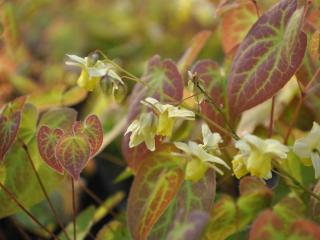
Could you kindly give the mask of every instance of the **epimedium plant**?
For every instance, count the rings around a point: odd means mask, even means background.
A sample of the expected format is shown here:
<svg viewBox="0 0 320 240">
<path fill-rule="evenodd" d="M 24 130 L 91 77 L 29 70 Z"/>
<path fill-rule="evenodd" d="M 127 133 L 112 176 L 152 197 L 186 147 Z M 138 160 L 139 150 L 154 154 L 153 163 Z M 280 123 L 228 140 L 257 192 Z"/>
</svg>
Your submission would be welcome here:
<svg viewBox="0 0 320 240">
<path fill-rule="evenodd" d="M 155 55 L 148 62 L 146 71 L 140 78 L 122 68 L 100 51 L 96 51 L 84 58 L 69 54 L 66 64 L 82 69 L 77 84 L 88 92 L 99 88 L 107 95 L 120 102 L 124 101 L 128 92 L 127 81 L 136 81 L 128 100 L 126 123 L 122 140 L 122 153 L 128 164 L 120 179 L 134 175 L 124 217 L 117 217 L 101 229 L 97 239 L 133 239 L 137 240 L 154 239 L 231 239 L 240 237 L 251 239 L 320 239 L 320 232 L 318 211 L 320 198 L 317 180 L 320 175 L 320 128 L 316 121 L 308 134 L 301 133 L 296 126 L 302 105 L 306 103 L 313 110 L 317 111 L 316 103 L 319 69 L 319 32 L 309 25 L 308 16 L 319 3 L 310 1 L 280 0 L 268 9 L 258 5 L 256 1 L 220 1 L 217 13 L 221 14 L 223 46 L 228 59 L 223 65 L 211 59 L 202 59 L 194 62 L 211 34 L 205 30 L 196 35 L 190 47 L 178 62 Z M 54 238 L 76 239 L 83 239 L 98 217 L 90 209 L 76 217 L 74 206 L 73 227 L 63 227 L 47 194 L 54 190 L 64 178 L 71 178 L 74 205 L 74 181 L 79 181 L 81 172 L 89 161 L 97 155 L 103 143 L 103 128 L 97 115 L 89 115 L 82 121 L 77 121 L 76 110 L 64 107 L 49 110 L 38 117 L 38 109 L 29 102 L 27 97 L 21 97 L 9 103 L 2 109 L 0 117 L 0 157 L 2 172 L 0 202 L 6 204 L 0 215 L 4 217 L 22 210 L 45 231 Z M 37 220 L 28 209 L 45 197 L 63 233 L 58 236 Z M 292 94 L 292 89 L 288 87 L 293 81 L 300 94 L 298 105 L 287 103 L 286 108 L 295 107 L 290 121 L 276 113 L 276 108 L 284 107 L 277 100 L 283 92 Z M 266 116 L 268 124 L 259 131 L 239 131 L 242 117 L 248 115 L 258 119 L 259 109 L 268 103 Z M 77 222 L 81 216 L 87 227 L 80 234 Z M 233 192 L 224 191 L 224 185 L 237 185 Z M 304 175 L 310 175 L 312 169 L 314 178 L 306 180 Z M 250 17 L 238 21 L 230 21 L 240 18 L 243 14 Z M 106 205 L 101 204 L 106 215 Z M 286 189 L 280 193 L 280 185 Z M 31 192 L 34 196 L 29 198 Z"/>
</svg>

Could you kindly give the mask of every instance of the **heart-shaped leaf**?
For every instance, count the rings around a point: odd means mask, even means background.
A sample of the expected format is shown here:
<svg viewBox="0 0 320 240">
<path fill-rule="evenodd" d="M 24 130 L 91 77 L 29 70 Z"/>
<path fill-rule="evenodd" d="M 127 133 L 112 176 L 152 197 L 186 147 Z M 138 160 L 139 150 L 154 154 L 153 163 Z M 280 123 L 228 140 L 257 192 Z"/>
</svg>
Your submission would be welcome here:
<svg viewBox="0 0 320 240">
<path fill-rule="evenodd" d="M 25 104 L 27 97 L 25 96 L 21 96 L 8 103 L 5 107 L 2 113 L 2 115 L 7 116 L 9 116 L 17 111 L 22 111 L 23 108 Z"/>
<path fill-rule="evenodd" d="M 297 6 L 297 0 L 282 0 L 265 13 L 259 19 L 253 26 L 241 44 L 234 58 L 228 82 L 228 99 L 230 110 L 233 116 L 237 116 L 242 112 L 261 103 L 271 97 L 287 83 L 299 67 L 303 59 L 305 53 L 307 42 L 306 35 L 300 30 L 304 19 L 303 13 L 303 9 L 296 10 Z"/>
<path fill-rule="evenodd" d="M 19 129 L 21 118 L 21 113 L 22 112 L 18 111 L 14 113 L 9 117 L 7 117 L 3 115 L 0 115 L 0 162 L 3 161 L 5 155 L 13 143 L 17 135 Z"/>
<path fill-rule="evenodd" d="M 80 174 L 83 169 L 88 161 L 90 156 L 90 146 L 84 135 L 72 135 L 66 134 L 60 138 L 56 146 L 56 152 L 55 150 L 56 157 L 65 170 L 76 180 L 80 179 Z"/>
<path fill-rule="evenodd" d="M 40 154 L 43 160 L 53 169 L 57 172 L 61 174 L 64 172 L 63 168 L 59 162 L 55 155 L 55 150 L 58 140 L 62 137 L 64 133 L 62 129 L 50 129 L 48 126 L 44 125 L 45 126 L 41 126 L 38 132 L 37 137 L 38 146 Z"/>
<path fill-rule="evenodd" d="M 73 131 L 77 134 L 83 134 L 86 136 L 89 143 L 91 152 L 90 154 L 90 158 L 91 158 L 97 153 L 101 146 L 103 141 L 103 131 L 101 123 L 99 119 L 96 115 L 89 115 L 85 120 L 83 125 L 81 122 L 75 122 L 73 126 Z"/>
<path fill-rule="evenodd" d="M 164 212 L 178 191 L 183 180 L 184 173 L 179 163 L 179 159 L 171 154 L 172 147 L 167 147 L 164 149 L 159 150 L 149 155 L 148 159 L 146 159 L 138 170 L 130 191 L 128 202 L 128 221 L 129 229 L 134 239 L 146 240 L 153 226 Z"/>
</svg>

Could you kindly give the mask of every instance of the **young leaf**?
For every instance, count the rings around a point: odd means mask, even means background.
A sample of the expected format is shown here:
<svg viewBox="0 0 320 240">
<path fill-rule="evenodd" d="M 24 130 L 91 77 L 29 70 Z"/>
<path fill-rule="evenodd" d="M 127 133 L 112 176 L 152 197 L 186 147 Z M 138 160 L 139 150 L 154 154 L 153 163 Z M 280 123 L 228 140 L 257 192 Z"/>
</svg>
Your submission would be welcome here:
<svg viewBox="0 0 320 240">
<path fill-rule="evenodd" d="M 183 180 L 184 175 L 179 163 L 179 159 L 171 154 L 173 148 L 167 146 L 149 155 L 148 159 L 143 162 L 138 170 L 129 194 L 128 205 L 128 223 L 129 229 L 134 239 L 146 240 L 153 226 L 164 212 L 169 205 L 171 201 L 177 193 Z"/>
<path fill-rule="evenodd" d="M 5 107 L 2 113 L 2 115 L 7 116 L 7 117 L 14 113 L 18 111 L 22 111 L 22 110 L 24 107 L 27 97 L 25 96 L 21 96 L 8 103 Z"/>
<path fill-rule="evenodd" d="M 19 129 L 21 117 L 21 113 L 22 112 L 18 111 L 14 113 L 9 117 L 7 117 L 3 115 L 0 115 L 0 162 L 2 162 L 4 158 L 5 155 L 13 143 L 17 135 Z"/>
<path fill-rule="evenodd" d="M 45 126 L 41 126 L 38 132 L 37 137 L 39 152 L 43 160 L 53 169 L 57 172 L 61 174 L 64 172 L 63 168 L 59 162 L 55 155 L 55 148 L 59 140 L 63 135 L 64 133 L 62 129 L 50 129 L 48 126 L 44 125 Z"/>
<path fill-rule="evenodd" d="M 84 135 L 72 135 L 66 134 L 61 137 L 57 143 L 55 153 L 56 157 L 65 170 L 76 180 L 80 179 L 80 174 L 83 169 L 88 161 L 90 156 L 90 146 Z"/>
<path fill-rule="evenodd" d="M 26 144 L 28 144 L 34 136 L 36 133 L 37 124 L 38 118 L 38 111 L 36 107 L 34 105 L 27 103 L 24 107 L 22 113 L 20 126 L 19 133 L 19 139 L 20 139 Z"/>
<path fill-rule="evenodd" d="M 85 120 L 83 125 L 81 122 L 75 122 L 73 126 L 73 131 L 77 134 L 83 134 L 86 136 L 90 146 L 90 158 L 91 158 L 97 153 L 100 148 L 103 141 L 103 131 L 101 123 L 99 119 L 96 115 L 89 115 Z"/>
<path fill-rule="evenodd" d="M 306 36 L 301 30 L 303 19 L 302 9 L 296 11 L 297 5 L 297 0 L 282 0 L 259 18 L 259 19 L 253 26 L 239 48 L 234 59 L 228 81 L 228 100 L 232 116 L 236 116 L 245 110 L 255 106 L 271 97 L 287 83 L 300 65 L 305 53 L 307 41 Z"/>
</svg>

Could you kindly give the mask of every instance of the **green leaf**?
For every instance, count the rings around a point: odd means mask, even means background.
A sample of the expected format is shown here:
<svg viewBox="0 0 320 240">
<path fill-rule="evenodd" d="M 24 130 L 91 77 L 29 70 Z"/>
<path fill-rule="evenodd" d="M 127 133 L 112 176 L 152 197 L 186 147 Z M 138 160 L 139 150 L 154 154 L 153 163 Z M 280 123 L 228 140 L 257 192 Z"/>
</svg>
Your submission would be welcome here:
<svg viewBox="0 0 320 240">
<path fill-rule="evenodd" d="M 129 194 L 128 205 L 128 224 L 130 232 L 134 239 L 146 239 L 150 232 L 153 226 L 165 211 L 179 190 L 185 174 L 181 168 L 181 160 L 177 157 L 171 154 L 173 147 L 167 145 L 166 147 L 153 153 L 146 159 L 138 170 Z"/>
<path fill-rule="evenodd" d="M 76 180 L 80 179 L 80 174 L 83 169 L 86 165 L 89 159 L 90 155 L 90 147 L 88 142 L 85 136 L 81 135 L 72 135 L 66 134 L 61 137 L 57 143 L 56 148 L 55 155 L 57 159 L 66 171 L 69 174 Z"/>
<path fill-rule="evenodd" d="M 40 119 L 39 124 L 39 126 L 46 125 L 50 128 L 53 129 L 58 128 L 65 129 L 63 130 L 71 129 L 73 124 L 76 120 L 77 116 L 77 112 L 74 109 L 65 107 L 60 107 L 62 108 L 55 108 L 51 109 L 44 113 Z"/>
<path fill-rule="evenodd" d="M 22 116 L 20 126 L 19 132 L 18 136 L 20 140 L 21 140 L 26 144 L 28 144 L 35 135 L 36 134 L 36 130 L 38 118 L 38 111 L 36 107 L 34 105 L 27 103 L 24 107 L 22 112 Z"/>
<path fill-rule="evenodd" d="M 94 206 L 90 206 L 77 215 L 76 220 L 76 232 L 77 240 L 82 240 L 85 238 L 94 222 L 93 219 L 94 213 L 95 215 L 95 210 L 96 210 Z M 72 238 L 73 234 L 73 222 L 71 222 L 67 225 L 66 230 L 67 234 Z M 67 240 L 63 232 L 57 237 L 61 240 Z"/>
<path fill-rule="evenodd" d="M 10 191 L 14 193 L 17 198 L 23 205 L 23 206 L 28 208 L 38 203 L 45 198 L 44 197 L 43 193 L 35 176 L 25 151 L 18 142 L 12 146 L 12 147 L 7 154 L 6 159 L 2 165 L 0 165 L 0 180 Z M 40 155 L 39 155 L 36 138 L 34 136 L 27 146 L 33 161 L 40 176 L 43 181 L 46 190 L 49 193 L 55 190 L 61 183 L 64 178 L 50 169 L 46 165 L 42 160 Z M 13 214 L 21 210 L 2 190 L 0 193 L 0 205 L 2 206 L 0 209 L 0 218 Z"/>
<path fill-rule="evenodd" d="M 129 236 L 129 232 L 127 231 L 127 227 L 123 222 L 116 220 L 114 220 L 109 223 L 103 226 L 100 230 L 97 235 L 97 240 L 131 240 L 133 239 Z"/>
<path fill-rule="evenodd" d="M 253 26 L 246 37 L 241 44 L 234 58 L 228 82 L 228 99 L 231 115 L 236 116 L 242 112 L 259 104 L 271 97 L 287 83 L 299 67 L 303 59 L 305 53 L 307 42 L 306 35 L 300 30 L 303 23 L 303 9 L 297 10 L 297 0 L 281 0 L 278 4 L 274 5 L 271 9 L 264 13 Z"/>
</svg>

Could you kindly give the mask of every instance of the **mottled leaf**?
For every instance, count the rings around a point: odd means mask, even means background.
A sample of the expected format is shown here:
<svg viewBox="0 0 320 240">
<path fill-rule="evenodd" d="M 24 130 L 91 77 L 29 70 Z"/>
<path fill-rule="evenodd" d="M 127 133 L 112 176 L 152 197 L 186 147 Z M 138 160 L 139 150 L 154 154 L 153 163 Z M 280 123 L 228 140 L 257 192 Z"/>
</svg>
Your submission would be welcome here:
<svg viewBox="0 0 320 240">
<path fill-rule="evenodd" d="M 64 134 L 63 130 L 58 128 L 54 129 L 50 129 L 47 125 L 43 125 L 45 126 L 41 126 L 38 132 L 37 137 L 39 152 L 43 160 L 54 170 L 61 174 L 65 173 L 64 172 L 63 168 L 59 162 L 55 155 L 55 149 L 57 144 L 59 140 L 63 135 Z"/>
<path fill-rule="evenodd" d="M 224 50 L 227 54 L 240 44 L 243 39 L 251 27 L 257 20 L 257 15 L 255 7 L 251 1 L 246 4 L 241 4 L 236 7 L 232 8 L 224 13 L 222 16 L 221 27 L 221 35 L 222 39 L 221 42 Z"/>
<path fill-rule="evenodd" d="M 184 181 L 177 195 L 171 202 L 169 206 L 165 212 L 157 222 L 153 228 L 148 239 L 153 240 L 159 240 L 166 239 L 169 233 L 174 227 L 174 220 L 177 216 L 182 221 L 187 221 L 188 217 L 191 212 L 198 211 L 210 212 L 211 208 L 212 208 L 216 190 L 216 178 L 214 170 L 208 170 L 204 178 L 195 183 L 191 181 Z"/>
<path fill-rule="evenodd" d="M 60 138 L 57 144 L 55 153 L 56 157 L 65 170 L 76 180 L 80 179 L 80 174 L 83 169 L 86 165 L 89 159 L 90 155 L 90 147 L 88 142 L 85 136 L 81 135 L 72 135 L 66 134 Z"/>
<path fill-rule="evenodd" d="M 183 87 L 184 85 L 183 80 L 176 65 L 172 60 L 166 59 L 162 61 L 158 55 L 154 55 L 149 61 L 147 69 L 142 78 L 144 84 L 140 83 L 136 84 L 131 94 L 129 101 L 129 110 L 127 119 L 128 125 L 142 112 L 147 110 L 146 106 L 143 105 L 139 102 L 147 97 L 152 97 L 157 99 L 163 103 L 175 103 L 180 101 L 183 96 Z M 126 160 L 133 171 L 136 171 L 143 160 L 150 152 L 143 143 L 134 148 L 129 148 L 129 144 L 130 134 L 128 134 L 123 138 L 122 145 L 122 151 Z"/>
<path fill-rule="evenodd" d="M 46 125 L 51 128 L 60 128 L 66 130 L 71 129 L 73 124 L 76 120 L 77 116 L 77 112 L 74 109 L 65 107 L 60 107 L 62 108 L 54 108 L 49 110 L 42 115 L 39 122 L 39 126 Z"/>
<path fill-rule="evenodd" d="M 306 49 L 306 35 L 301 31 L 301 27 L 303 19 L 302 9 L 296 11 L 297 5 L 297 0 L 282 0 L 265 13 L 259 19 L 253 26 L 241 44 L 234 59 L 228 81 L 228 99 L 230 110 L 233 116 L 239 115 L 243 111 L 255 106 L 271 97 L 287 83 L 300 65 Z"/>
<path fill-rule="evenodd" d="M 22 111 L 22 110 L 24 107 L 27 97 L 25 96 L 21 96 L 8 103 L 3 110 L 1 114 L 8 117 L 9 116 L 14 113 L 18 111 Z"/>
<path fill-rule="evenodd" d="M 7 116 L 0 115 L 0 163 L 4 158 L 7 152 L 11 146 L 14 142 L 18 132 L 20 124 L 21 118 L 21 112 L 19 111 L 14 113 L 9 117 L 5 117 Z"/>
<path fill-rule="evenodd" d="M 165 149 L 159 150 L 153 153 L 143 162 L 138 170 L 129 194 L 128 205 L 128 223 L 129 229 L 134 239 L 138 239 L 142 240 L 147 238 L 153 226 L 164 212 L 179 190 L 183 180 L 184 174 L 179 163 L 179 158 L 172 155 L 171 154 L 172 147 L 166 147 Z"/>
<path fill-rule="evenodd" d="M 90 146 L 90 158 L 91 158 L 97 153 L 100 148 L 103 141 L 103 131 L 101 123 L 99 119 L 96 115 L 90 115 L 85 119 L 84 123 L 79 122 L 75 122 L 73 126 L 73 131 L 77 134 L 83 134 L 86 136 Z"/>
</svg>

